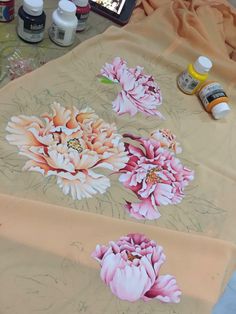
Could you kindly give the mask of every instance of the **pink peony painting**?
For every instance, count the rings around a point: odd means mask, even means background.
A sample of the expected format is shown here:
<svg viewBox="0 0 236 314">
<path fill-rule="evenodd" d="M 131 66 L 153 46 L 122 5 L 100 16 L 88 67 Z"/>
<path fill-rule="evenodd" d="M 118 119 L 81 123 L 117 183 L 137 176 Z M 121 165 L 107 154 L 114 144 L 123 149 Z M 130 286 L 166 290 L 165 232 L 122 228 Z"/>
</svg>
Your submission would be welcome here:
<svg viewBox="0 0 236 314">
<path fill-rule="evenodd" d="M 169 130 L 164 129 L 153 132 L 149 138 L 145 138 L 134 136 L 130 134 L 123 135 L 127 140 L 131 140 L 136 144 L 126 143 L 126 149 L 128 153 L 129 160 L 124 169 L 120 170 L 121 175 L 119 181 L 127 188 L 134 192 L 140 202 L 136 203 L 126 202 L 125 208 L 131 216 L 137 219 L 143 219 L 154 220 L 160 217 L 159 207 L 162 205 L 168 205 L 177 204 L 181 202 L 184 196 L 184 189 L 194 177 L 194 172 L 182 165 L 179 159 L 175 156 L 174 152 L 180 151 L 180 148 L 175 140 L 175 136 L 171 134 Z"/>
<path fill-rule="evenodd" d="M 68 109 L 56 102 L 51 105 L 52 112 L 44 114 L 39 118 L 35 116 L 29 116 L 21 115 L 12 117 L 6 129 L 10 133 L 5 137 L 9 143 L 18 147 L 19 154 L 29 158 L 23 169 L 25 170 L 38 172 L 45 176 L 56 176 L 57 183 L 65 195 L 70 194 L 74 200 L 78 200 L 91 197 L 97 193 L 104 193 L 110 185 L 110 181 L 108 177 L 99 173 L 99 168 L 105 168 L 113 172 L 119 171 L 120 169 L 124 168 L 128 160 L 127 153 L 122 142 L 122 136 L 118 134 L 115 125 L 107 123 L 98 117 L 92 109 L 86 108 L 80 111 L 75 107 Z"/>
<path fill-rule="evenodd" d="M 107 79 L 115 83 L 120 83 L 121 90 L 118 95 L 116 99 L 112 102 L 113 110 L 119 115 L 127 113 L 133 116 L 138 112 L 140 112 L 146 115 L 156 116 L 160 118 L 163 118 L 162 114 L 156 109 L 162 104 L 162 95 L 159 87 L 152 76 L 144 74 L 143 67 L 137 66 L 134 68 L 128 68 L 126 61 L 120 58 L 121 57 L 116 57 L 111 64 L 107 63 L 104 65 L 100 72 L 102 77 Z"/>
<path fill-rule="evenodd" d="M 136 233 L 122 236 L 117 242 L 111 241 L 108 246 L 102 245 L 97 245 L 95 251 L 92 253 L 92 257 L 98 261 L 101 267 L 100 275 L 103 282 L 110 288 L 112 293 L 120 299 L 132 302 L 141 299 L 145 301 L 156 299 L 164 303 L 179 303 L 181 292 L 178 286 L 175 278 L 171 275 L 160 275 L 160 269 L 166 258 L 162 247 L 158 245 L 155 241 L 149 239 L 144 235 Z"/>
</svg>

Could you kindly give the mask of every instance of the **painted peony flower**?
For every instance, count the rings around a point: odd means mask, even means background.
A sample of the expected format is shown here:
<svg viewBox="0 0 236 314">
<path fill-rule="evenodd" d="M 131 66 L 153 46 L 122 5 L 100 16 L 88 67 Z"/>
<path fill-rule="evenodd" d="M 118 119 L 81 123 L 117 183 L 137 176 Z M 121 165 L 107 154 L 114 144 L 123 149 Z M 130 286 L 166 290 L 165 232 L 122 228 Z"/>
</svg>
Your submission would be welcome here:
<svg viewBox="0 0 236 314">
<path fill-rule="evenodd" d="M 126 147 L 129 157 L 129 161 L 126 165 L 125 168 L 120 171 L 122 173 L 119 179 L 125 187 L 133 191 L 139 199 L 140 203 L 133 203 L 127 202 L 125 207 L 132 217 L 139 219 L 157 219 L 161 216 L 157 208 L 162 205 L 176 204 L 180 203 L 184 196 L 184 189 L 194 177 L 193 171 L 190 170 L 182 165 L 179 159 L 175 157 L 174 153 L 163 147 L 165 145 L 153 138 L 147 139 L 133 136 L 128 134 L 123 136 L 129 139 L 136 141 L 137 146 L 127 143 Z"/>
<path fill-rule="evenodd" d="M 66 195 L 70 193 L 73 199 L 77 199 L 88 198 L 97 193 L 104 193 L 110 185 L 110 180 L 105 176 L 96 172 L 96 168 L 105 168 L 113 171 L 117 171 L 124 167 L 128 159 L 124 146 L 114 124 L 108 124 L 98 117 L 93 110 L 87 108 L 80 111 L 76 108 L 66 109 L 58 103 L 53 103 L 51 107 L 53 112 L 50 114 L 44 114 L 41 119 L 34 116 L 26 116 L 22 115 L 13 117 L 5 129 L 12 134 L 5 136 L 9 143 L 18 147 L 20 155 L 23 155 L 30 159 L 26 163 L 23 169 L 30 171 L 35 171 L 47 176 L 56 176 L 58 185 Z"/>
<path fill-rule="evenodd" d="M 121 237 L 117 242 L 110 242 L 108 246 L 98 245 L 92 255 L 99 263 L 101 267 L 101 278 L 105 284 L 109 286 L 113 294 L 121 299 L 133 302 L 141 299 L 145 301 L 156 299 L 166 303 L 179 303 L 181 292 L 177 285 L 176 280 L 172 275 L 159 275 L 160 269 L 166 259 L 162 247 L 157 245 L 154 240 L 150 240 L 143 235 L 136 233 Z"/>
<path fill-rule="evenodd" d="M 152 115 L 160 117 L 158 118 L 163 118 L 162 114 L 156 108 L 162 104 L 162 97 L 160 89 L 156 82 L 154 80 L 152 76 L 144 74 L 142 67 L 138 66 L 135 68 L 128 68 L 127 64 L 124 60 L 119 57 L 116 57 L 111 64 L 106 63 L 104 67 L 101 70 L 101 75 L 112 81 L 121 85 L 121 90 L 116 99 L 112 103 L 114 111 L 120 115 L 125 113 L 129 113 L 133 117 L 138 111 L 148 115 Z"/>
</svg>

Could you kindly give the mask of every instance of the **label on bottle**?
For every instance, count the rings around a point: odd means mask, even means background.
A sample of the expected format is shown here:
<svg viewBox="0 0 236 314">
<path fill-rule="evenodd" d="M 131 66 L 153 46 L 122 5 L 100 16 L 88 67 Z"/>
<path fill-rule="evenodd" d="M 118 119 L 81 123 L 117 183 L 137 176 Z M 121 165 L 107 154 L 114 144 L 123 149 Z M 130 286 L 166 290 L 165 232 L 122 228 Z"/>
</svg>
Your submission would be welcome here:
<svg viewBox="0 0 236 314">
<path fill-rule="evenodd" d="M 78 22 L 77 27 L 77 31 L 81 31 L 84 30 L 86 26 L 86 22 L 88 18 L 89 14 L 90 13 L 86 13 L 82 14 L 78 13 L 76 14 Z"/>
<path fill-rule="evenodd" d="M 210 103 L 216 99 L 223 97 L 228 97 L 219 83 L 212 83 L 204 87 L 199 93 L 199 97 L 206 109 Z"/>
<path fill-rule="evenodd" d="M 41 41 L 42 39 L 43 41 L 44 33 L 44 24 L 33 23 L 29 21 L 25 21 L 19 16 L 18 15 L 18 20 L 17 31 L 18 35 L 23 39 L 29 42 L 36 43 Z"/>
<path fill-rule="evenodd" d="M 42 40 L 43 40 L 44 32 L 44 24 L 41 24 L 31 23 L 28 21 L 24 21 L 19 15 L 18 18 L 17 32 L 20 37 L 25 40 L 34 43 L 36 43 Z"/>
<path fill-rule="evenodd" d="M 192 77 L 187 70 L 180 74 L 180 76 L 178 78 L 178 85 L 180 89 L 184 92 L 188 94 L 192 94 L 192 93 L 197 87 L 197 86 L 202 82 Z"/>
<path fill-rule="evenodd" d="M 49 30 L 49 35 L 52 40 L 56 43 L 62 46 L 67 46 L 72 45 L 75 39 L 75 29 L 68 28 L 66 29 L 60 27 L 54 23 L 53 22 Z"/>
<path fill-rule="evenodd" d="M 8 1 L 8 2 L 0 4 L 0 22 L 8 22 L 12 20 L 13 20 L 14 16 L 14 3 L 12 1 Z"/>
</svg>

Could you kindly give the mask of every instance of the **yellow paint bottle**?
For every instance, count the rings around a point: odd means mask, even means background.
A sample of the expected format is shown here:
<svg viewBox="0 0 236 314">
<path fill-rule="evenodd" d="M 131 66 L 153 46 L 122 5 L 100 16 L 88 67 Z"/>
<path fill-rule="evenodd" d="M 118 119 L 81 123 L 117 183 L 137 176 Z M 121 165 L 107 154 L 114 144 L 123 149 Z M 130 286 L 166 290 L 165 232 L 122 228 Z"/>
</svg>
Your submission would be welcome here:
<svg viewBox="0 0 236 314">
<path fill-rule="evenodd" d="M 186 70 L 184 71 L 178 76 L 177 83 L 180 90 L 187 94 L 191 95 L 196 93 L 203 83 L 207 80 L 208 76 L 208 73 L 212 67 L 212 63 L 210 59 L 204 56 L 200 56 L 195 62 L 194 64 L 189 64 Z"/>
</svg>

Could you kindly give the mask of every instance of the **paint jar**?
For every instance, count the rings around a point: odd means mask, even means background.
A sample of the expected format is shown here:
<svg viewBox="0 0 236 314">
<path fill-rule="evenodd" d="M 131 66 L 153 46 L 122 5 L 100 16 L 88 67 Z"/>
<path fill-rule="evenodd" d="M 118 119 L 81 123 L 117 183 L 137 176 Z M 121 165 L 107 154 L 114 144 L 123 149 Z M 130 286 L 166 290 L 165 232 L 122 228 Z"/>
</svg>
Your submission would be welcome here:
<svg viewBox="0 0 236 314">
<path fill-rule="evenodd" d="M 15 1 L 13 0 L 0 0 L 0 22 L 9 22 L 13 20 L 14 18 L 14 11 Z"/>
<path fill-rule="evenodd" d="M 43 10 L 43 0 L 23 0 L 23 4 L 19 9 L 18 13 L 18 17 L 17 32 L 20 38 L 29 43 L 37 43 L 43 40 L 45 27 L 46 17 L 46 16 Z"/>
<path fill-rule="evenodd" d="M 212 67 L 212 63 L 210 59 L 204 56 L 200 56 L 195 62 L 194 64 L 189 64 L 186 70 L 181 73 L 178 78 L 177 81 L 178 86 L 180 90 L 187 94 L 195 94 L 202 84 L 207 80 L 209 71 Z"/>
<path fill-rule="evenodd" d="M 77 26 L 77 30 L 75 31 L 79 32 L 83 31 L 86 27 L 86 24 L 89 14 L 91 8 L 89 3 L 88 0 L 71 0 L 76 6 L 76 15 L 78 22 Z"/>
<path fill-rule="evenodd" d="M 76 8 L 75 4 L 67 0 L 61 0 L 58 4 L 58 8 L 53 12 L 52 17 L 52 24 L 49 30 L 49 36 L 52 41 L 61 46 L 69 46 L 73 44 L 75 40 L 77 24 L 76 9 Z"/>
<path fill-rule="evenodd" d="M 223 88 L 218 82 L 210 81 L 202 85 L 198 93 L 198 96 L 200 99 L 207 112 L 212 114 L 215 119 L 219 119 L 223 118 L 229 113 L 230 109 L 228 102 L 229 99 L 226 94 Z"/>
</svg>

